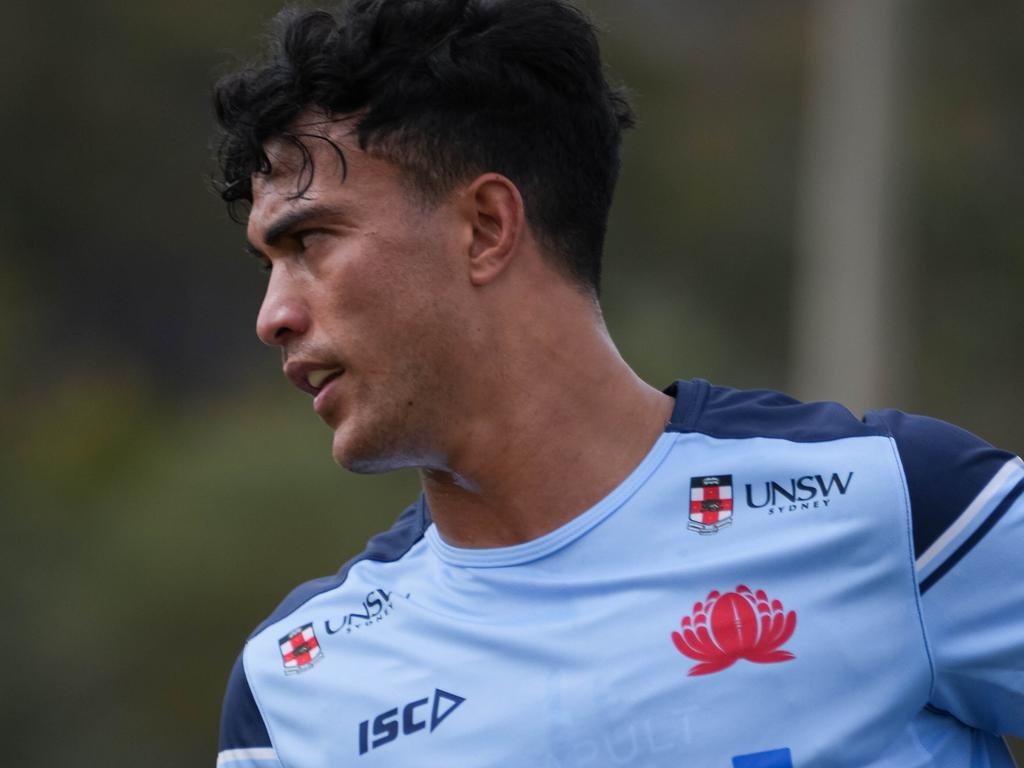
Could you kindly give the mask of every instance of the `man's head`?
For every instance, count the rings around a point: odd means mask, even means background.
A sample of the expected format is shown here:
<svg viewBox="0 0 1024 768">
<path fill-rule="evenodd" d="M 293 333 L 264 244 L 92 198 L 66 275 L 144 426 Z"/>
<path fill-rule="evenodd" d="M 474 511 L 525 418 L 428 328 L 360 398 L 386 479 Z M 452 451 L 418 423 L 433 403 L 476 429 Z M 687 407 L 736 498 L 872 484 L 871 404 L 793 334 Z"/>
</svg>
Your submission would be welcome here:
<svg viewBox="0 0 1024 768">
<path fill-rule="evenodd" d="M 406 466 L 449 468 L 466 436 L 481 428 L 479 414 L 491 406 L 487 399 L 514 366 L 528 368 L 531 347 L 546 347 L 542 326 L 568 328 L 554 313 L 540 323 L 541 307 L 579 306 L 593 316 L 603 236 L 617 171 L 620 132 L 631 120 L 628 104 L 605 83 L 593 31 L 582 16 L 558 0 L 357 0 L 340 18 L 323 12 L 289 12 L 279 19 L 279 36 L 270 61 L 227 78 L 217 87 L 216 106 L 223 131 L 222 160 L 226 201 L 250 200 L 249 241 L 272 272 L 257 324 L 260 338 L 283 349 L 288 377 L 315 397 L 314 408 L 334 431 L 334 459 L 361 472 Z"/>
<path fill-rule="evenodd" d="M 303 111 L 356 116 L 354 130 L 360 148 L 402 166 L 412 187 L 429 203 L 459 184 L 490 170 L 504 175 L 517 186 L 524 200 L 528 225 L 553 263 L 565 275 L 596 295 L 600 279 L 600 261 L 607 218 L 618 173 L 621 131 L 633 123 L 627 100 L 604 79 L 595 33 L 586 18 L 562 0 L 352 0 L 341 13 L 289 10 L 279 16 L 269 60 L 223 79 L 216 88 L 215 105 L 222 131 L 223 196 L 227 201 L 252 200 L 251 176 L 272 170 L 263 143 L 273 137 L 303 139 L 294 123 Z"/>
</svg>

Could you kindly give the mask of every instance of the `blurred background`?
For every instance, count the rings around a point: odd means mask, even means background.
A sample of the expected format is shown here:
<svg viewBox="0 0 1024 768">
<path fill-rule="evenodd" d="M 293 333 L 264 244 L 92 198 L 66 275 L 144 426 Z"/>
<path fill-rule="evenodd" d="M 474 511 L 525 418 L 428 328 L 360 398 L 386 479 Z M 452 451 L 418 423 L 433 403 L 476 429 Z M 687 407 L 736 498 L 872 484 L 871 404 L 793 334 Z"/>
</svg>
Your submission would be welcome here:
<svg viewBox="0 0 1024 768">
<path fill-rule="evenodd" d="M 278 354 L 260 346 L 252 332 L 264 278 L 207 182 L 212 172 L 210 86 L 217 73 L 254 54 L 278 0 L 216 0 L 204 3 L 53 0 L 7 5 L 0 30 L 3 158 L 0 239 L 0 572 L 5 577 L 1 718 L 5 766 L 212 766 L 222 692 L 228 671 L 248 632 L 300 581 L 332 572 L 416 495 L 416 476 L 353 477 L 331 464 L 328 431 L 280 374 Z M 806 398 L 840 399 L 856 411 L 883 404 L 951 420 L 1016 453 L 1024 452 L 1024 418 L 1018 401 L 1024 378 L 1024 225 L 1022 221 L 1024 6 L 1021 2 L 724 0 L 591 0 L 610 71 L 633 89 L 641 126 L 630 134 L 607 246 L 604 309 L 623 354 L 646 379 L 663 387 L 676 377 L 704 377 L 729 386 L 782 388 Z"/>
</svg>

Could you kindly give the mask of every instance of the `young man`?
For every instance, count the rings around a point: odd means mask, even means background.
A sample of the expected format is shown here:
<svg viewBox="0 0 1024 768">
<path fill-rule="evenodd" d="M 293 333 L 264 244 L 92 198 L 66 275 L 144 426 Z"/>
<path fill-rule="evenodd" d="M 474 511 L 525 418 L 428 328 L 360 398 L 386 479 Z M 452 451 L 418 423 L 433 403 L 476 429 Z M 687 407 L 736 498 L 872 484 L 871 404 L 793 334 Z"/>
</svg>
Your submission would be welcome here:
<svg viewBox="0 0 1024 768">
<path fill-rule="evenodd" d="M 363 0 L 340 15 L 297 11 L 284 17 L 269 61 L 224 80 L 217 88 L 226 200 L 249 200 L 248 241 L 271 273 L 256 329 L 263 342 L 282 348 L 285 375 L 313 398 L 313 408 L 333 431 L 333 458 L 353 472 L 419 467 L 424 495 L 335 576 L 300 586 L 251 636 L 229 678 L 218 764 L 235 768 L 361 766 L 912 766 L 1010 766 L 1000 733 L 1024 733 L 1024 580 L 1018 554 L 1024 530 L 1024 463 L 962 431 L 934 420 L 881 410 L 858 420 L 837 404 L 802 404 L 773 392 L 741 392 L 685 380 L 659 392 L 641 381 L 620 358 L 603 324 L 597 300 L 604 228 L 617 174 L 620 133 L 632 123 L 628 104 L 604 79 L 594 33 L 582 15 L 559 0 Z"/>
</svg>

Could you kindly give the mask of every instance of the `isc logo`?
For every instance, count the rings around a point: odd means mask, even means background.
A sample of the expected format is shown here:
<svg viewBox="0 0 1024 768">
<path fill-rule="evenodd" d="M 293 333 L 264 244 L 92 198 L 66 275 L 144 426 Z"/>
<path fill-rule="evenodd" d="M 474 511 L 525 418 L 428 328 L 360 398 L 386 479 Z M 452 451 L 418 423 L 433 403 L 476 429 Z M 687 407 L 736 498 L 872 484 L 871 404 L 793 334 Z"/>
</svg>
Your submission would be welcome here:
<svg viewBox="0 0 1024 768">
<path fill-rule="evenodd" d="M 359 723 L 359 754 L 361 755 L 395 740 L 400 735 L 408 735 L 426 729 L 429 724 L 429 732 L 433 732 L 466 698 L 436 688 L 431 698 L 423 698 L 410 702 L 400 709 L 396 707 L 380 714 L 372 720 L 372 734 L 374 738 L 370 741 L 371 721 L 367 720 Z M 426 718 L 428 707 L 430 715 L 429 723 Z"/>
</svg>

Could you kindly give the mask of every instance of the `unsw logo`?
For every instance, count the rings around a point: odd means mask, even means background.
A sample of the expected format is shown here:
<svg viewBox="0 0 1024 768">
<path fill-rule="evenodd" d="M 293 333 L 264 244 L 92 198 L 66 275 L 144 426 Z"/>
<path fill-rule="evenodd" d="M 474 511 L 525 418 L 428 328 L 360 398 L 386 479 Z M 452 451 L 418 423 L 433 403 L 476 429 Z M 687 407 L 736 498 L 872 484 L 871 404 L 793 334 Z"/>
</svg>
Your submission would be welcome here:
<svg viewBox="0 0 1024 768">
<path fill-rule="evenodd" d="M 750 483 L 745 485 L 747 505 L 752 508 L 768 508 L 769 515 L 784 512 L 823 507 L 828 507 L 832 500 L 830 497 L 836 490 L 840 496 L 845 496 L 850 487 L 854 473 L 848 472 L 844 481 L 837 472 L 827 476 L 819 474 L 791 478 L 783 483 L 768 481 L 758 485 L 756 491 Z"/>
<path fill-rule="evenodd" d="M 370 741 L 371 721 L 365 720 L 359 724 L 358 742 L 360 755 L 394 741 L 401 735 L 409 735 L 426 729 L 428 725 L 431 733 L 467 699 L 440 689 L 435 689 L 432 697 L 426 697 L 407 703 L 402 708 L 394 707 L 376 716 L 372 721 L 372 734 L 374 738 Z M 430 704 L 430 720 L 426 721 L 426 707 Z M 418 714 L 417 710 L 423 710 L 423 714 Z"/>
<path fill-rule="evenodd" d="M 361 610 L 351 612 L 341 618 L 337 626 L 333 626 L 330 619 L 325 621 L 325 629 L 328 635 L 333 635 L 343 630 L 347 633 L 351 633 L 355 629 L 359 629 L 381 621 L 395 608 L 391 600 L 393 593 L 380 588 L 368 592 L 362 603 Z"/>
<path fill-rule="evenodd" d="M 684 616 L 681 621 L 681 631 L 672 631 L 671 638 L 677 650 L 685 656 L 699 662 L 688 670 L 688 676 L 706 675 L 726 669 L 741 659 L 756 663 L 784 662 L 795 658 L 791 652 L 778 649 L 791 638 L 796 626 L 796 614 L 793 610 L 786 613 L 779 599 L 770 600 L 763 590 L 753 591 L 745 585 L 738 585 L 735 590 L 723 594 L 716 590 L 711 591 L 703 603 L 699 601 L 694 605 L 692 616 Z"/>
</svg>

